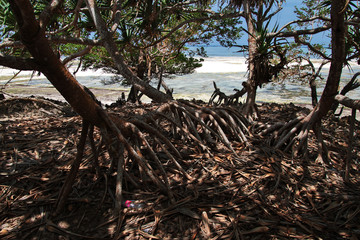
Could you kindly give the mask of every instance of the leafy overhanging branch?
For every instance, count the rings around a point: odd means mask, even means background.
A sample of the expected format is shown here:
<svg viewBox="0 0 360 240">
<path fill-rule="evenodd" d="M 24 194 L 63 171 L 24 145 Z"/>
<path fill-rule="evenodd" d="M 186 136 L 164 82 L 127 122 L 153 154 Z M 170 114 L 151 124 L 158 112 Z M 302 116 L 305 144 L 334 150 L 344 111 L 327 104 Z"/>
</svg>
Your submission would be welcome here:
<svg viewBox="0 0 360 240">
<path fill-rule="evenodd" d="M 269 38 L 270 37 L 275 37 L 273 36 L 280 37 L 290 37 L 303 35 L 310 34 L 314 34 L 326 31 L 330 29 L 331 27 L 330 25 L 326 25 L 324 26 L 312 29 L 305 29 L 289 31 L 284 32 L 268 33 Z"/>
<path fill-rule="evenodd" d="M 116 67 L 119 71 L 127 80 L 131 82 L 133 86 L 152 99 L 152 100 L 160 102 L 165 102 L 171 99 L 171 96 L 163 93 L 154 88 L 149 84 L 147 82 L 143 81 L 132 72 L 125 63 L 125 61 L 123 57 L 120 53 L 112 37 L 112 35 L 107 28 L 106 24 L 101 15 L 99 9 L 98 9 L 94 0 L 86 0 L 86 3 L 90 11 L 90 13 L 94 21 L 96 27 L 100 36 L 103 41 L 104 46 L 109 54 L 113 60 Z"/>
<path fill-rule="evenodd" d="M 306 46 L 313 52 L 317 54 L 322 57 L 322 58 L 327 60 L 331 60 L 331 57 L 330 57 L 325 54 L 320 50 L 318 49 L 310 43 L 302 40 L 297 36 L 294 36 L 295 40 L 295 42 L 299 43 Z"/>
<path fill-rule="evenodd" d="M 209 20 L 217 20 L 229 18 L 233 18 L 243 16 L 243 13 L 241 12 L 239 13 L 219 14 L 217 13 L 213 15 L 207 17 L 197 18 L 190 19 L 182 22 L 175 27 L 165 35 L 152 43 L 149 45 L 142 47 L 141 48 L 145 49 L 155 45 L 163 41 L 172 35 L 173 33 L 181 28 L 187 24 L 194 22 L 203 22 Z"/>
<path fill-rule="evenodd" d="M 100 40 L 95 39 L 79 38 L 67 36 L 55 36 L 51 35 L 46 38 L 51 42 L 54 43 L 58 43 L 67 44 L 67 43 L 83 45 L 90 46 L 102 46 L 102 41 Z M 21 41 L 17 41 L 7 40 L 0 43 L 0 49 L 8 47 L 24 47 L 24 45 Z"/>
</svg>

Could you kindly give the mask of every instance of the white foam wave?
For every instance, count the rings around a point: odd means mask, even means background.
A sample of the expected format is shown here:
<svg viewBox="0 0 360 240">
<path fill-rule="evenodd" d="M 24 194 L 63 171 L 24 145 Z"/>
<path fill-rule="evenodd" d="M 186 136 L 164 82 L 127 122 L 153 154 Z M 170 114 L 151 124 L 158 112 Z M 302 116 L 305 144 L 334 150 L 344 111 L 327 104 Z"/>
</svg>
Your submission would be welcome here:
<svg viewBox="0 0 360 240">
<path fill-rule="evenodd" d="M 89 69 L 85 70 L 81 70 L 76 73 L 76 76 L 83 76 L 81 77 L 86 76 L 113 76 L 114 74 L 106 72 L 102 70 L 98 70 Z M 74 72 L 75 70 L 75 68 L 71 68 L 70 71 L 70 72 Z"/>
<path fill-rule="evenodd" d="M 246 72 L 247 68 L 246 59 L 242 57 L 212 57 L 208 58 L 205 58 L 204 62 L 202 63 L 202 67 L 196 69 L 196 73 L 235 73 Z"/>
</svg>

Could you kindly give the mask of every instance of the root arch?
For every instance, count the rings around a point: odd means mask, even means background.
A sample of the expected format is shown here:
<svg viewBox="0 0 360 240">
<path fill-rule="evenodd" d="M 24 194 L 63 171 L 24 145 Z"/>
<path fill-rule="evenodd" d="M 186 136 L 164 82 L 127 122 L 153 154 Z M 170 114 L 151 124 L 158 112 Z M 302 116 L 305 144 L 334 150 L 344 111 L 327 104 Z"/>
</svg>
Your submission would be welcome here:
<svg viewBox="0 0 360 240">
<path fill-rule="evenodd" d="M 89 133 L 90 142 L 95 156 L 99 155 L 95 152 L 101 143 L 105 143 L 105 147 L 112 158 L 112 165 L 117 167 L 117 179 L 116 192 L 117 206 L 121 207 L 121 198 L 124 178 L 137 187 L 152 189 L 156 188 L 167 195 L 171 201 L 174 201 L 174 194 L 167 175 L 167 171 L 177 171 L 186 182 L 194 180 L 187 171 L 187 166 L 183 160 L 193 154 L 207 153 L 210 157 L 214 151 L 226 149 L 237 157 L 237 153 L 232 145 L 234 141 L 239 142 L 245 146 L 249 145 L 248 138 L 250 134 L 249 128 L 250 124 L 238 109 L 229 106 L 223 107 L 218 106 L 214 107 L 196 104 L 184 100 L 180 101 L 173 101 L 141 109 L 137 114 L 131 114 L 125 117 L 121 113 L 113 112 L 106 112 L 99 107 L 99 112 L 106 125 L 101 131 L 104 141 L 99 142 L 97 147 Z M 76 170 L 80 165 L 72 164 L 74 174 L 69 175 L 63 189 L 70 189 L 75 178 Z M 65 194 L 60 194 L 56 211 L 59 212 L 69 192 Z M 189 152 L 183 151 L 178 146 L 184 146 L 185 142 Z M 79 158 L 84 145 L 79 148 Z M 85 141 L 82 135 L 81 142 Z"/>
</svg>

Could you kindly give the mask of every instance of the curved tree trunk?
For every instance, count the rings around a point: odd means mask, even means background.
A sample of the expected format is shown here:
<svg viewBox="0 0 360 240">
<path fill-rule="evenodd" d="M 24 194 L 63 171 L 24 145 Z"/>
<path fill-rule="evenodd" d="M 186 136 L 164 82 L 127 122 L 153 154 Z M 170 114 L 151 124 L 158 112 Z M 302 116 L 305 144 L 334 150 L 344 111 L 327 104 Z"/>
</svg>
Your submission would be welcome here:
<svg viewBox="0 0 360 240">
<path fill-rule="evenodd" d="M 26 59 L 25 61 L 35 65 L 36 69 L 42 72 L 53 85 L 83 119 L 86 124 L 83 129 L 86 130 L 82 135 L 81 142 L 85 141 L 88 122 L 99 127 L 105 137 L 110 137 L 110 134 L 116 138 L 111 140 L 123 145 L 126 149 L 129 157 L 135 159 L 141 168 L 145 170 L 146 174 L 158 185 L 159 189 L 166 191 L 171 195 L 170 191 L 151 167 L 141 153 L 135 149 L 119 129 L 128 130 L 124 121 L 113 116 L 109 116 L 86 91 L 84 87 L 77 82 L 76 80 L 64 66 L 52 49 L 50 44 L 45 35 L 46 20 L 40 18 L 36 20 L 33 7 L 29 0 L 9 0 L 11 8 L 18 23 L 21 40 L 33 57 L 33 59 Z M 60 194 L 58 210 L 69 193 L 73 181 L 79 164 L 74 164 L 72 173 L 68 178 L 64 186 L 64 194 Z M 49 4 L 50 8 L 54 5 L 59 6 L 62 4 L 62 0 L 54 0 Z M 78 160 L 80 160 L 82 149 L 80 142 L 78 152 Z M 51 16 L 52 10 L 44 15 Z M 121 198 L 121 193 L 117 192 Z"/>
<path fill-rule="evenodd" d="M 32 5 L 29 0 L 9 0 L 10 6 L 16 18 L 19 25 L 19 31 L 21 36 L 21 40 L 27 48 L 33 57 L 39 71 L 41 71 L 73 108 L 76 112 L 89 122 L 100 127 L 104 125 L 102 118 L 98 115 L 99 106 L 95 101 L 76 80 L 61 62 L 57 55 L 54 52 L 45 36 L 45 31 L 35 17 Z"/>
<path fill-rule="evenodd" d="M 342 71 L 346 55 L 345 48 L 345 38 L 346 34 L 344 10 L 346 6 L 347 0 L 333 0 L 331 7 L 332 50 L 332 55 L 330 69 L 326 84 L 322 95 L 319 101 L 312 111 L 308 115 L 295 125 L 284 125 L 284 128 L 290 128 L 286 133 L 281 135 L 278 139 L 275 148 L 279 148 L 288 142 L 286 149 L 290 149 L 294 144 L 295 142 L 299 141 L 299 143 L 294 150 L 295 150 L 295 154 L 300 153 L 306 153 L 308 140 L 309 131 L 313 130 L 320 144 L 319 149 L 319 155 L 327 164 L 328 160 L 328 156 L 326 146 L 321 135 L 321 120 L 330 110 L 337 94 Z"/>
<path fill-rule="evenodd" d="M 346 55 L 345 48 L 345 39 L 346 33 L 345 18 L 344 9 L 346 5 L 346 0 L 333 0 L 332 3 L 331 11 L 332 41 L 331 39 L 332 47 L 332 56 L 330 68 L 325 88 L 317 106 L 314 109 L 314 115 L 311 119 L 311 122 L 317 122 L 321 120 L 323 116 L 327 114 L 335 100 L 335 96 L 337 95 L 341 76 L 345 60 Z"/>
<path fill-rule="evenodd" d="M 156 102 L 165 102 L 171 100 L 171 96 L 168 95 L 158 90 L 147 83 L 143 81 L 134 74 L 129 68 L 126 64 L 124 59 L 121 55 L 113 39 L 113 37 L 101 15 L 97 6 L 94 0 L 85 0 L 86 4 L 89 10 L 97 30 L 104 44 L 103 44 L 110 56 L 113 60 L 115 65 L 121 74 L 138 90 Z"/>
</svg>

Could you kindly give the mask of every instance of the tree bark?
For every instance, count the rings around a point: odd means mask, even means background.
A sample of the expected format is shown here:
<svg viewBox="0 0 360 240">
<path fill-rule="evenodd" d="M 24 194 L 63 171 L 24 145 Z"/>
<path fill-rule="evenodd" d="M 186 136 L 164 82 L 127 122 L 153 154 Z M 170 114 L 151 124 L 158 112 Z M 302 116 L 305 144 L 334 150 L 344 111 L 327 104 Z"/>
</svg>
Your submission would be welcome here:
<svg viewBox="0 0 360 240">
<path fill-rule="evenodd" d="M 313 109 L 314 113 L 311 118 L 311 122 L 317 122 L 321 120 L 323 116 L 327 114 L 335 100 L 335 96 L 337 95 L 343 66 L 345 61 L 346 54 L 345 49 L 345 40 L 346 34 L 345 17 L 345 13 L 344 9 L 346 5 L 346 0 L 333 0 L 331 7 L 331 17 L 332 41 L 331 39 L 332 47 L 332 55 L 330 68 L 329 73 L 325 87 L 322 95 L 317 106 Z"/>
<path fill-rule="evenodd" d="M 346 53 L 345 50 L 345 35 L 346 31 L 345 24 L 345 16 L 344 11 L 347 0 L 333 0 L 331 7 L 332 49 L 332 55 L 330 69 L 325 88 L 319 102 L 310 113 L 297 124 L 286 134 L 278 139 L 275 149 L 281 147 L 286 141 L 291 140 L 286 149 L 288 149 L 293 146 L 295 140 L 299 140 L 299 143 L 296 147 L 295 156 L 299 152 L 303 152 L 307 150 L 308 136 L 310 130 L 314 130 L 321 145 L 320 149 L 325 151 L 320 150 L 323 159 L 327 162 L 327 151 L 324 143 L 322 139 L 320 127 L 322 118 L 328 113 L 331 108 L 338 90 L 342 70 L 345 60 Z"/>
<path fill-rule="evenodd" d="M 38 66 L 38 70 L 42 72 L 53 85 L 68 102 L 78 114 L 91 123 L 98 126 L 103 126 L 103 122 L 101 118 L 98 114 L 99 106 L 70 73 L 60 61 L 60 60 L 54 52 L 45 36 L 45 32 L 43 28 L 40 28 L 39 22 L 35 19 L 34 10 L 29 0 L 9 0 L 10 6 L 18 22 L 21 40 L 33 57 L 32 62 L 35 62 Z"/>
<path fill-rule="evenodd" d="M 340 103 L 345 106 L 351 108 L 360 110 L 360 100 L 354 100 L 347 97 L 339 94 L 340 95 L 336 95 L 335 99 Z"/>
<path fill-rule="evenodd" d="M 249 33 L 248 38 L 248 55 L 249 53 L 248 60 L 248 66 L 249 74 L 247 82 L 247 97 L 245 110 L 244 114 L 248 116 L 253 113 L 253 112 L 255 108 L 256 94 L 257 86 L 255 80 L 254 72 L 255 68 L 255 64 L 254 59 L 256 51 L 256 39 L 253 36 L 254 36 L 256 36 L 252 16 L 249 0 L 245 0 L 243 3 L 244 11 L 248 32 L 252 34 L 252 37 Z"/>
<path fill-rule="evenodd" d="M 316 85 L 315 80 L 313 77 L 310 81 L 309 85 L 310 85 L 311 92 L 312 106 L 314 107 L 318 104 L 317 93 L 317 89 Z"/>
</svg>

